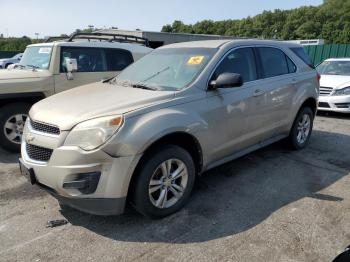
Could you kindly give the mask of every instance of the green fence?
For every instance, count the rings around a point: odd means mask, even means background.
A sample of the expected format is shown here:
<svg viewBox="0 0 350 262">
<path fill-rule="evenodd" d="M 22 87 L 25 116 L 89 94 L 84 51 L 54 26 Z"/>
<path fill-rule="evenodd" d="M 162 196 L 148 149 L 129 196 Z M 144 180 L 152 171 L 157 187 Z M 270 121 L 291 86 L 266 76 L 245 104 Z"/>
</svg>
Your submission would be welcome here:
<svg viewBox="0 0 350 262">
<path fill-rule="evenodd" d="M 320 64 L 319 63 L 328 58 L 345 57 L 350 57 L 350 44 L 329 44 L 331 45 L 304 46 L 311 59 L 314 64 L 315 65 Z"/>
<path fill-rule="evenodd" d="M 19 51 L 0 51 L 0 59 L 3 58 L 10 58 L 19 53 L 22 53 Z"/>
</svg>

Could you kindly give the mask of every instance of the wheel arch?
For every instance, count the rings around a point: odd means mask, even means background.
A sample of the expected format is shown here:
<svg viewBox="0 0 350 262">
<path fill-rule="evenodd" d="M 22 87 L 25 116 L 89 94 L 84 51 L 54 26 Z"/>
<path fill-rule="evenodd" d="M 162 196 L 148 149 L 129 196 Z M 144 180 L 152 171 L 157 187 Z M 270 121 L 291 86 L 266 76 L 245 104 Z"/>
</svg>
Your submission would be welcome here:
<svg viewBox="0 0 350 262">
<path fill-rule="evenodd" d="M 317 109 L 317 100 L 315 98 L 311 97 L 307 99 L 302 103 L 302 104 L 299 109 L 298 112 L 303 108 L 307 106 L 308 107 L 310 107 L 313 112 L 314 116 L 316 115 Z"/>
<path fill-rule="evenodd" d="M 202 148 L 198 140 L 193 135 L 186 132 L 181 131 L 177 131 L 164 135 L 151 143 L 146 149 L 143 154 L 143 155 L 137 164 L 132 175 L 128 188 L 128 197 L 132 193 L 132 189 L 140 169 L 144 163 L 151 154 L 157 150 L 162 146 L 167 145 L 175 145 L 180 147 L 186 150 L 190 154 L 193 159 L 195 166 L 196 170 L 196 174 L 198 174 L 202 171 L 203 165 L 203 157 Z"/>
<path fill-rule="evenodd" d="M 8 66 L 14 64 L 11 62 L 7 63 L 6 63 L 4 67 L 6 69 Z"/>
<path fill-rule="evenodd" d="M 4 94 L 0 95 L 0 107 L 2 107 L 12 103 L 17 103 L 21 102 L 24 103 L 33 104 L 46 97 L 45 96 L 43 93 L 39 92 L 34 92 L 33 93 L 29 93 L 9 94 Z"/>
</svg>

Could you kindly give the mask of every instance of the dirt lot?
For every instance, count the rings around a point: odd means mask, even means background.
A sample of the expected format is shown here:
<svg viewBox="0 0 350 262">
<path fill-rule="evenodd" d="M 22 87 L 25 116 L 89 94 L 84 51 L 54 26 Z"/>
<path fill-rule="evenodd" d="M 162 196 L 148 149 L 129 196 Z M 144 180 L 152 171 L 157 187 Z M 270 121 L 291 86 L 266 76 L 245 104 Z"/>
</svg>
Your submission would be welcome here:
<svg viewBox="0 0 350 262">
<path fill-rule="evenodd" d="M 297 152 L 290 152 L 280 143 L 271 146 L 229 163 L 205 174 L 198 182 L 189 204 L 180 212 L 170 217 L 156 221 L 145 219 L 131 209 L 127 210 L 126 214 L 118 217 L 100 217 L 88 215 L 73 210 L 61 211 L 55 199 L 39 189 L 30 185 L 19 173 L 17 165 L 17 157 L 0 151 L 0 261 L 190 261 L 330 261 L 350 243 L 350 117 L 321 115 L 317 117 L 311 142 L 307 149 Z M 46 228 L 47 220 L 66 218 L 70 222 L 66 225 L 54 228 Z"/>
</svg>

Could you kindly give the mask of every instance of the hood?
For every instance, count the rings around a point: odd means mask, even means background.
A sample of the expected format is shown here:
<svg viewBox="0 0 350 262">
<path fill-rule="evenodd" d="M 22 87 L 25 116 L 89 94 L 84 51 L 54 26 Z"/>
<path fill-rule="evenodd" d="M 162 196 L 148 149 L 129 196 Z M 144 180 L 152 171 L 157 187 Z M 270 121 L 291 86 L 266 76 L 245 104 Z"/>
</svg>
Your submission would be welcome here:
<svg viewBox="0 0 350 262">
<path fill-rule="evenodd" d="M 62 130 L 69 130 L 75 125 L 80 122 L 97 117 L 118 114 L 123 114 L 145 107 L 167 101 L 173 98 L 175 93 L 172 91 L 156 91 L 113 85 L 106 83 L 99 82 L 75 88 L 52 96 L 38 102 L 31 109 L 29 115 L 34 120 L 58 126 Z"/>
<path fill-rule="evenodd" d="M 340 89 L 345 87 L 350 86 L 350 76 L 338 75 L 321 75 L 320 82 L 320 86 L 329 87 L 331 87 L 335 89 Z"/>
<path fill-rule="evenodd" d="M 47 70 L 36 70 L 34 71 L 30 69 L 12 69 L 10 70 L 0 70 L 0 81 L 3 80 L 19 79 L 30 78 L 38 78 L 50 76 L 52 74 Z"/>
</svg>

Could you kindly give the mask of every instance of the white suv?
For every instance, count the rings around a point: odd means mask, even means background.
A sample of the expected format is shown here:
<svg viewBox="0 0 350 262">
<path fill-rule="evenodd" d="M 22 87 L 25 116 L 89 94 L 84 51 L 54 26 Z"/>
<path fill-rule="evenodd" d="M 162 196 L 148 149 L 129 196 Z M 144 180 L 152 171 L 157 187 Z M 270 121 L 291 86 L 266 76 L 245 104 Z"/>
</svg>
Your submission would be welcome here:
<svg viewBox="0 0 350 262">
<path fill-rule="evenodd" d="M 31 105 L 40 100 L 51 95 L 76 87 L 116 76 L 118 72 L 154 49 L 147 47 L 148 43 L 147 39 L 136 37 L 99 33 L 84 34 L 78 33 L 67 39 L 60 41 L 29 45 L 26 49 L 20 62 L 15 69 L 0 71 L 0 145 L 6 149 L 12 151 L 19 151 L 24 123 Z"/>
</svg>

